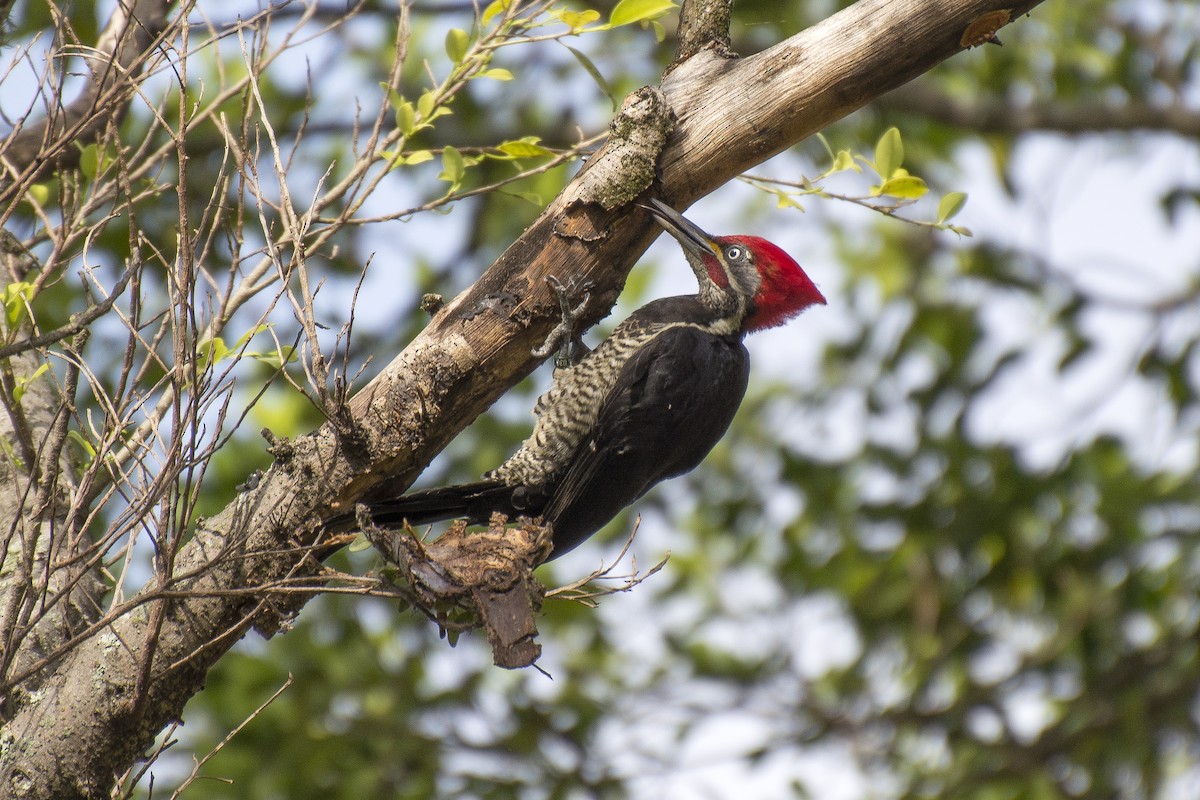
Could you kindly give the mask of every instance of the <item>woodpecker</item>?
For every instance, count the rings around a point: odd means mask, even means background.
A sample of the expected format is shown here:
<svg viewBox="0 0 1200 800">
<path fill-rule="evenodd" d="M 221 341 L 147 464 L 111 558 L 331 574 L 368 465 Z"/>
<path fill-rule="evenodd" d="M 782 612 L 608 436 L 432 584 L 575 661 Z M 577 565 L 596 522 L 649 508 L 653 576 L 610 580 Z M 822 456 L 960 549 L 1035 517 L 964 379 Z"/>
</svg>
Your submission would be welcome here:
<svg viewBox="0 0 1200 800">
<path fill-rule="evenodd" d="M 700 286 L 697 294 L 656 299 L 633 313 L 593 350 L 575 362 L 556 369 L 551 387 L 536 401 L 534 432 L 508 460 L 476 482 L 414 492 L 400 497 L 366 501 L 373 523 L 387 527 L 464 517 L 475 523 L 486 522 L 493 512 L 541 518 L 552 527 L 553 559 L 573 549 L 662 480 L 686 473 L 696 467 L 726 432 L 745 393 L 750 360 L 742 339 L 749 333 L 782 324 L 808 307 L 827 302 L 800 266 L 778 246 L 755 236 L 711 236 L 661 201 L 652 198 L 644 208 L 679 242 Z M 345 529 L 348 516 L 331 523 Z"/>
</svg>

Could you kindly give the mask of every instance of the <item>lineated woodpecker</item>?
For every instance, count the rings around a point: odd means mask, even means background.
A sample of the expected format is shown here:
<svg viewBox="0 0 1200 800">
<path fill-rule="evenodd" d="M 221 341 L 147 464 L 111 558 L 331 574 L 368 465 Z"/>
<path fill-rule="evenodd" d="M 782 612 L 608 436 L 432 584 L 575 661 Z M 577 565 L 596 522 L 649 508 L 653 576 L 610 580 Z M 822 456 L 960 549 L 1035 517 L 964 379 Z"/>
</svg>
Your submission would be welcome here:
<svg viewBox="0 0 1200 800">
<path fill-rule="evenodd" d="M 654 300 L 636 311 L 592 352 L 556 370 L 551 388 L 536 401 L 534 431 L 514 455 L 478 482 L 419 491 L 396 498 L 365 501 L 375 524 L 385 527 L 464 517 L 476 523 L 486 522 L 492 512 L 543 518 L 553 529 L 553 558 L 573 549 L 661 480 L 688 472 L 697 466 L 725 433 L 746 391 L 749 368 L 748 352 L 741 341 L 747 333 L 782 324 L 809 306 L 826 301 L 799 265 L 777 246 L 757 236 L 711 236 L 665 204 L 654 199 L 644 207 L 681 245 L 699 283 L 699 294 Z M 354 527 L 348 516 L 329 523 L 336 528 Z"/>
</svg>

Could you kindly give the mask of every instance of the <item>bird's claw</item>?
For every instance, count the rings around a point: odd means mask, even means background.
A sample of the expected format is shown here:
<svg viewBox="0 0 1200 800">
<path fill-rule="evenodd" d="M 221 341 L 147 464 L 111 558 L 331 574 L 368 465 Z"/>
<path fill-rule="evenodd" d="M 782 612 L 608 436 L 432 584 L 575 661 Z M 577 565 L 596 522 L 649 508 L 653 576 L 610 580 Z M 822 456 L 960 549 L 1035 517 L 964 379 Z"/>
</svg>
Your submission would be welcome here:
<svg viewBox="0 0 1200 800">
<path fill-rule="evenodd" d="M 532 350 L 532 355 L 538 358 L 545 358 L 558 349 L 558 355 L 555 359 L 556 368 L 572 366 L 580 361 L 589 351 L 581 341 L 582 331 L 575 331 L 576 323 L 586 309 L 590 300 L 590 281 L 582 285 L 582 296 L 578 304 L 573 304 L 571 297 L 576 290 L 573 280 L 568 286 L 553 275 L 547 275 L 545 279 L 558 298 L 561 311 L 561 321 L 551 332 L 542 345 Z"/>
<path fill-rule="evenodd" d="M 562 324 L 569 324 L 573 329 L 574 324 L 587 308 L 590 298 L 591 281 L 586 281 L 577 288 L 573 279 L 569 285 L 565 285 L 555 276 L 551 274 L 546 277 L 546 282 L 554 291 L 559 302 L 562 316 Z M 571 302 L 571 295 L 578 290 L 582 292 L 582 297 L 579 303 L 573 306 Z"/>
</svg>

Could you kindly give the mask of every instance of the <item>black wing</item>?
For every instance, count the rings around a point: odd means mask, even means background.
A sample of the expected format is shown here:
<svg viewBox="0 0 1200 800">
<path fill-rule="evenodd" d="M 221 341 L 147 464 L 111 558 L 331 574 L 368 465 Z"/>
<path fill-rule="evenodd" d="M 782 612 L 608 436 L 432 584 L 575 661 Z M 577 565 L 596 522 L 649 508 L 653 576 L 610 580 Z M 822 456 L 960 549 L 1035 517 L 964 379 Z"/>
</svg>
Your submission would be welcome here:
<svg viewBox="0 0 1200 800">
<path fill-rule="evenodd" d="M 582 441 L 568 469 L 553 489 L 544 516 L 553 525 L 555 558 L 575 547 L 660 481 L 689 471 L 699 464 L 725 433 L 745 393 L 749 373 L 748 353 L 739 338 L 715 336 L 693 327 L 682 326 L 660 333 L 625 364 L 613 388 L 603 402 L 591 434 Z"/>
</svg>

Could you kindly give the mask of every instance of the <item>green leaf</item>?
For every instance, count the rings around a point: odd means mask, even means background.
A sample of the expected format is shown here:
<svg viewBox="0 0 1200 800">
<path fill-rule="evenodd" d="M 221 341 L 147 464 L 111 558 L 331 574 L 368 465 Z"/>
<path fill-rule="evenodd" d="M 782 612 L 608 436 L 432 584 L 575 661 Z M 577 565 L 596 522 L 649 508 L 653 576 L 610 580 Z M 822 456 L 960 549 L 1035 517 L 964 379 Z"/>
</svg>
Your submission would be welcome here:
<svg viewBox="0 0 1200 800">
<path fill-rule="evenodd" d="M 904 157 L 904 149 L 900 132 L 897 127 L 892 127 L 882 135 L 876 146 L 875 153 L 875 168 L 879 175 L 886 181 L 893 176 L 896 170 L 900 168 Z"/>
<path fill-rule="evenodd" d="M 783 191 L 779 191 L 775 193 L 777 197 L 777 208 L 795 208 L 801 211 L 805 211 L 803 205 L 790 195 Z"/>
<path fill-rule="evenodd" d="M 596 66 L 588 56 L 582 52 L 564 44 L 580 64 L 588 73 L 601 90 L 610 101 L 612 105 L 612 109 L 616 111 L 618 107 L 618 100 L 611 86 Z"/>
<path fill-rule="evenodd" d="M 44 183 L 36 183 L 30 186 L 26 194 L 27 198 L 30 202 L 40 206 L 44 206 L 50 198 L 50 188 L 48 184 Z"/>
<path fill-rule="evenodd" d="M 527 136 L 518 140 L 508 141 L 500 144 L 497 149 L 514 158 L 527 158 L 553 155 L 553 152 L 538 144 L 539 137 L 533 136 Z"/>
<path fill-rule="evenodd" d="M 13 399 L 15 403 L 20 403 L 29 385 L 48 370 L 49 364 L 43 363 L 40 367 L 31 374 L 17 380 L 13 389 Z"/>
<path fill-rule="evenodd" d="M 246 346 L 254 336 L 266 330 L 270 329 L 271 325 L 267 324 L 261 324 L 253 327 L 241 336 L 237 341 L 233 349 L 240 350 Z"/>
<path fill-rule="evenodd" d="M 114 160 L 114 151 L 108 146 L 99 146 L 94 143 L 81 148 L 80 169 L 87 178 L 92 181 L 107 171 Z"/>
<path fill-rule="evenodd" d="M 512 0 L 496 0 L 488 5 L 481 16 L 481 23 L 486 26 L 493 18 L 507 10 L 511 4 Z"/>
<path fill-rule="evenodd" d="M 17 469 L 23 473 L 27 472 L 24 460 L 15 452 L 7 437 L 0 436 L 0 448 L 8 461 L 14 465 Z"/>
<path fill-rule="evenodd" d="M 445 42 L 445 50 L 451 61 L 457 64 L 461 63 L 465 57 L 469 47 L 470 41 L 470 35 L 465 31 L 457 28 L 453 28 L 446 33 Z"/>
<path fill-rule="evenodd" d="M 87 457 L 84 466 L 94 460 L 96 455 L 96 451 L 93 445 L 77 429 L 70 429 L 67 433 L 67 437 L 83 450 Z"/>
<path fill-rule="evenodd" d="M 100 159 L 97 145 L 93 143 L 81 148 L 79 164 L 80 170 L 89 181 L 94 181 L 99 173 Z"/>
<path fill-rule="evenodd" d="M 432 160 L 434 156 L 430 150 L 416 150 L 406 155 L 397 151 L 381 151 L 380 157 L 389 162 L 390 168 L 394 169 L 401 166 L 409 166 L 421 164 Z"/>
<path fill-rule="evenodd" d="M 281 368 L 284 364 L 294 363 L 298 358 L 296 347 L 288 346 L 282 346 L 278 350 L 269 352 L 246 352 L 246 356 L 269 366 L 275 369 Z"/>
<path fill-rule="evenodd" d="M 967 193 L 963 192 L 952 192 L 946 194 L 939 203 L 937 211 L 937 222 L 940 224 L 946 222 L 958 214 L 965 205 L 968 197 Z"/>
<path fill-rule="evenodd" d="M 567 10 L 555 10 L 550 12 L 552 16 L 558 19 L 568 26 L 572 33 L 577 33 L 590 24 L 598 20 L 601 16 L 598 11 L 591 9 L 587 9 L 583 11 L 578 12 Z"/>
<path fill-rule="evenodd" d="M 492 68 L 479 73 L 479 77 L 489 78 L 504 81 L 508 81 L 513 79 L 513 74 L 508 69 L 500 68 Z"/>
<path fill-rule="evenodd" d="M 831 162 L 835 160 L 834 152 L 827 139 L 822 133 L 818 132 L 815 136 L 824 148 Z"/>
<path fill-rule="evenodd" d="M 4 305 L 5 321 L 9 330 L 15 330 L 27 317 L 29 310 L 29 305 L 33 297 L 35 287 L 29 282 L 20 281 L 7 284 L 0 298 Z"/>
<path fill-rule="evenodd" d="M 443 151 L 442 160 L 442 172 L 438 175 L 439 180 L 444 180 L 455 186 L 461 183 L 465 170 L 465 165 L 462 153 L 452 146 L 446 146 Z"/>
<path fill-rule="evenodd" d="M 416 105 L 416 112 L 422 120 L 428 120 L 433 112 L 436 104 L 437 98 L 436 94 L 432 91 L 426 91 L 420 97 Z"/>
<path fill-rule="evenodd" d="M 416 127 L 416 110 L 411 102 L 403 99 L 396 108 L 396 121 L 397 127 L 405 137 L 411 136 Z"/>
<path fill-rule="evenodd" d="M 385 82 L 379 82 L 380 87 L 384 89 L 387 95 L 389 106 L 394 109 L 398 108 L 400 104 L 404 102 L 404 98 L 396 89 Z"/>
<path fill-rule="evenodd" d="M 614 8 L 610 16 L 609 27 L 616 27 L 626 25 L 656 18 L 676 8 L 676 4 L 670 0 L 620 0 Z"/>
<path fill-rule="evenodd" d="M 905 174 L 885 181 L 882 185 L 873 188 L 872 193 L 879 194 L 904 199 L 918 199 L 928 192 L 928 187 L 923 179 Z"/>
<path fill-rule="evenodd" d="M 855 161 L 852 153 L 848 150 L 843 149 L 837 152 L 833 159 L 833 163 L 829 170 L 829 174 L 850 170 L 860 173 L 862 170 Z"/>
<path fill-rule="evenodd" d="M 231 351 L 222 338 L 218 336 L 213 338 L 208 344 L 207 348 L 207 364 L 214 365 L 224 359 Z"/>
</svg>

